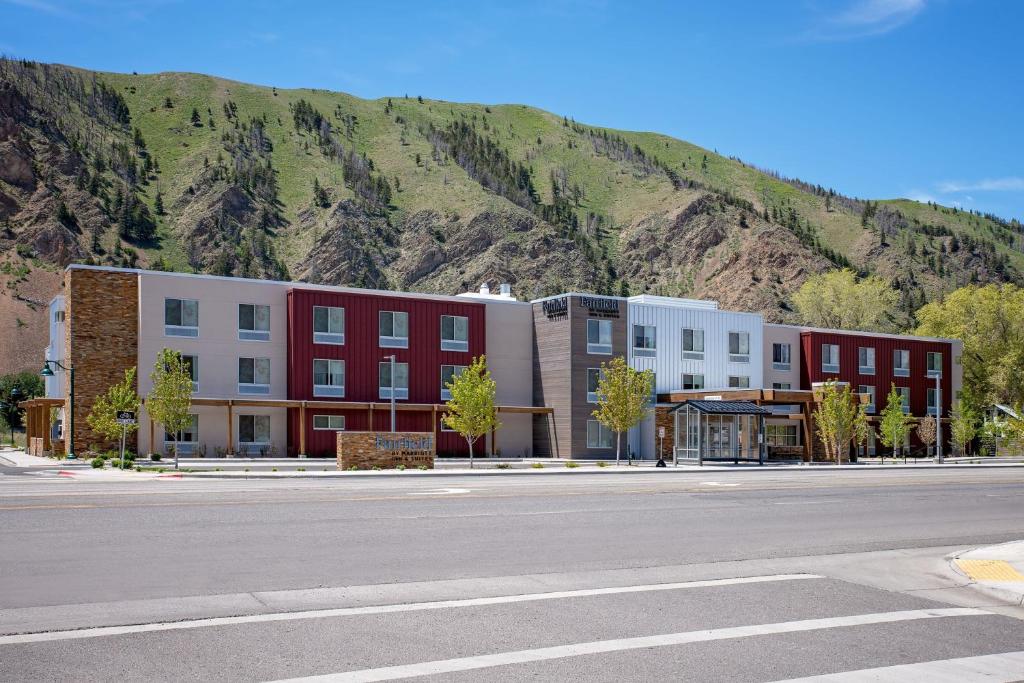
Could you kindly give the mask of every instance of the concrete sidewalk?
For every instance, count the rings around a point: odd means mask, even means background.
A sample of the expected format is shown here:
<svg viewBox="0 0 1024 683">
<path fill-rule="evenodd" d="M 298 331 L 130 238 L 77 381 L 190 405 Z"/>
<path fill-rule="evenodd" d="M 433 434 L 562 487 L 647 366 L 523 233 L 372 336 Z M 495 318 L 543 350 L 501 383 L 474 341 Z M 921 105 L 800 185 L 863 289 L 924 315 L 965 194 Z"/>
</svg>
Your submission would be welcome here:
<svg viewBox="0 0 1024 683">
<path fill-rule="evenodd" d="M 966 577 L 976 589 L 1014 604 L 1024 606 L 1024 541 L 1016 541 L 977 549 L 954 556 L 950 564 L 954 571 Z"/>
<path fill-rule="evenodd" d="M 60 460 L 53 458 L 40 457 L 27 454 L 24 450 L 6 447 L 0 447 L 0 462 L 13 467 L 59 467 L 72 466 L 83 463 L 78 460 Z M 88 462 L 84 463 L 88 466 Z"/>
</svg>

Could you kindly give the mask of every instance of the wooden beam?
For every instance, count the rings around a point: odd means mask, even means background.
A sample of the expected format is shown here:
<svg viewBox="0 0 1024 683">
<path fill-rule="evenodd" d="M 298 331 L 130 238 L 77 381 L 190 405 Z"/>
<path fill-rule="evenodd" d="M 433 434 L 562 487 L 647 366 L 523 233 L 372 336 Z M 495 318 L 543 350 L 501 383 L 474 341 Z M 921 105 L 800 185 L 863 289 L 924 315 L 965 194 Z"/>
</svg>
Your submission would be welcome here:
<svg viewBox="0 0 1024 683">
<path fill-rule="evenodd" d="M 306 403 L 304 400 L 299 409 L 299 457 L 306 457 Z"/>
<path fill-rule="evenodd" d="M 811 462 L 813 458 L 810 423 L 811 423 L 811 414 L 808 412 L 810 404 L 802 404 L 803 416 L 802 422 L 804 441 L 804 462 Z"/>
<path fill-rule="evenodd" d="M 43 450 L 47 452 L 51 450 L 50 408 L 50 407 L 41 405 L 40 410 L 43 444 Z"/>
<path fill-rule="evenodd" d="M 234 456 L 234 443 L 233 420 L 233 408 L 232 401 L 228 400 L 226 405 L 227 409 L 227 445 L 225 454 L 228 458 Z"/>
</svg>

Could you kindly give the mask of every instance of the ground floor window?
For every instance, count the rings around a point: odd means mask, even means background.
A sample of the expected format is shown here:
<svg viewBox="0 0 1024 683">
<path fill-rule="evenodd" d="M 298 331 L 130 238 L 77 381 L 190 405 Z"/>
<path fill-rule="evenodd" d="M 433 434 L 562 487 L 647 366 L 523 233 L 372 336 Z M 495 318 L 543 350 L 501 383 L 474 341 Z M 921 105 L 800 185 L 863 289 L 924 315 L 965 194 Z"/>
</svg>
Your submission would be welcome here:
<svg viewBox="0 0 1024 683">
<path fill-rule="evenodd" d="M 587 448 L 609 448 L 613 447 L 613 432 L 607 427 L 596 420 L 589 420 L 587 423 Z"/>
<path fill-rule="evenodd" d="M 795 424 L 772 424 L 770 423 L 766 425 L 766 437 L 768 446 L 791 447 L 795 447 L 800 445 L 799 436 L 799 426 Z"/>
<path fill-rule="evenodd" d="M 337 431 L 345 430 L 345 416 L 341 415 L 313 415 L 313 430 Z"/>
<path fill-rule="evenodd" d="M 191 424 L 183 430 L 177 440 L 177 447 L 179 455 L 188 454 L 192 454 L 199 440 L 199 415 L 191 415 Z M 175 441 L 175 435 L 167 433 L 165 429 L 164 438 L 165 446 L 173 446 Z"/>
<path fill-rule="evenodd" d="M 270 443 L 270 415 L 239 415 L 239 443 L 243 445 L 266 445 Z"/>
</svg>

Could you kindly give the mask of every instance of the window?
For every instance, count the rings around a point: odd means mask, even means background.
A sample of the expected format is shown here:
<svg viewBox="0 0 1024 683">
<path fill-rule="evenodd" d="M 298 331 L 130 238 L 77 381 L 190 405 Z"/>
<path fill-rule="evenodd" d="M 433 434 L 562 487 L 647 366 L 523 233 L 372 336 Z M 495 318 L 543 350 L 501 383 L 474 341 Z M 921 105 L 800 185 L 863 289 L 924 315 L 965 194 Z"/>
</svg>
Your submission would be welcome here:
<svg viewBox="0 0 1024 683">
<path fill-rule="evenodd" d="M 439 421 L 440 425 L 440 431 L 445 432 L 454 433 L 456 430 L 452 428 L 446 423 L 442 417 Z"/>
<path fill-rule="evenodd" d="M 779 447 L 796 447 L 800 445 L 799 440 L 798 424 L 775 424 L 769 423 L 765 425 L 767 445 Z"/>
<path fill-rule="evenodd" d="M 869 397 L 869 403 L 865 407 L 865 411 L 870 414 L 876 413 L 876 391 L 875 386 L 869 385 L 859 385 L 857 393 L 862 394 L 867 394 Z"/>
<path fill-rule="evenodd" d="M 940 412 L 937 403 L 937 394 L 935 388 L 927 388 L 927 415 L 939 416 Z"/>
<path fill-rule="evenodd" d="M 682 333 L 682 358 L 686 360 L 704 360 L 704 331 L 701 329 L 683 328 Z"/>
<path fill-rule="evenodd" d="M 902 400 L 902 409 L 905 414 L 910 414 L 910 391 L 908 387 L 896 387 L 896 391 L 901 394 Z"/>
<path fill-rule="evenodd" d="M 654 357 L 656 354 L 656 327 L 645 325 L 633 325 L 633 352 L 635 357 Z"/>
<path fill-rule="evenodd" d="M 336 307 L 313 306 L 313 343 L 340 345 L 345 344 L 345 308 Z"/>
<path fill-rule="evenodd" d="M 266 445 L 270 443 L 270 415 L 239 415 L 239 444 Z"/>
<path fill-rule="evenodd" d="M 467 366 L 455 365 L 441 365 L 441 381 L 440 392 L 441 400 L 447 401 L 451 399 L 451 393 L 447 386 L 448 384 L 453 382 L 455 378 L 463 372 Z"/>
<path fill-rule="evenodd" d="M 194 453 L 199 440 L 199 419 L 198 415 L 191 415 L 191 424 L 180 432 L 177 446 L 179 455 L 190 455 Z M 174 445 L 175 440 L 175 436 L 166 432 L 165 429 L 164 438 L 165 445 Z"/>
<path fill-rule="evenodd" d="M 238 339 L 245 341 L 270 341 L 270 305 L 238 304 Z"/>
<path fill-rule="evenodd" d="M 927 352 L 927 376 L 931 378 L 940 377 L 942 376 L 942 353 L 938 352 Z"/>
<path fill-rule="evenodd" d="M 787 371 L 791 370 L 791 345 L 787 343 L 773 343 L 773 349 L 772 366 L 774 370 Z"/>
<path fill-rule="evenodd" d="M 588 403 L 598 403 L 598 394 L 597 396 L 599 382 L 603 374 L 600 368 L 589 368 L 587 371 L 587 395 L 586 399 Z"/>
<path fill-rule="evenodd" d="M 341 415 L 313 415 L 313 429 L 319 431 L 341 431 L 345 429 L 345 416 Z"/>
<path fill-rule="evenodd" d="M 345 364 L 343 360 L 313 359 L 313 395 L 317 397 L 345 397 Z"/>
<path fill-rule="evenodd" d="M 840 371 L 839 350 L 839 346 L 834 344 L 822 344 L 822 373 L 837 373 Z"/>
<path fill-rule="evenodd" d="M 859 374 L 866 375 L 875 375 L 875 349 L 872 347 L 859 347 L 858 352 L 858 368 Z"/>
<path fill-rule="evenodd" d="M 772 387 L 774 391 L 775 390 L 790 391 L 792 386 L 791 383 L 774 382 Z"/>
<path fill-rule="evenodd" d="M 445 351 L 459 351 L 463 352 L 468 351 L 468 318 L 463 316 L 453 316 L 443 315 L 441 318 L 441 349 Z"/>
<path fill-rule="evenodd" d="M 729 332 L 729 362 L 740 362 L 745 363 L 749 362 L 749 332 Z"/>
<path fill-rule="evenodd" d="M 379 316 L 379 346 L 386 348 L 408 348 L 408 313 L 402 312 L 380 311 Z"/>
<path fill-rule="evenodd" d="M 165 302 L 165 336 L 198 337 L 198 301 L 194 300 L 173 299 L 167 298 Z"/>
<path fill-rule="evenodd" d="M 894 350 L 894 375 L 900 377 L 908 377 L 910 374 L 910 355 L 909 350 Z"/>
<path fill-rule="evenodd" d="M 588 420 L 587 425 L 587 448 L 613 448 L 613 432 L 597 420 Z"/>
<path fill-rule="evenodd" d="M 189 372 L 192 382 L 192 389 L 193 393 L 197 392 L 199 388 L 198 361 L 198 357 L 194 355 L 186 355 L 182 354 L 181 356 L 182 362 Z"/>
<path fill-rule="evenodd" d="M 238 358 L 238 394 L 270 394 L 270 358 Z"/>
<path fill-rule="evenodd" d="M 682 380 L 683 390 L 700 390 L 704 389 L 704 375 L 700 374 L 682 374 Z"/>
<path fill-rule="evenodd" d="M 591 354 L 611 355 L 612 351 L 612 321 L 608 320 L 588 319 L 587 324 L 587 352 Z"/>
<path fill-rule="evenodd" d="M 728 376 L 728 388 L 749 388 L 749 376 Z"/>
<path fill-rule="evenodd" d="M 58 310 L 54 312 L 54 323 L 61 323 L 65 321 L 65 310 Z"/>
<path fill-rule="evenodd" d="M 379 362 L 379 398 L 384 399 L 390 399 L 393 391 L 396 400 L 404 399 L 408 399 L 408 363 L 394 363 L 395 377 L 391 377 L 391 362 Z"/>
</svg>

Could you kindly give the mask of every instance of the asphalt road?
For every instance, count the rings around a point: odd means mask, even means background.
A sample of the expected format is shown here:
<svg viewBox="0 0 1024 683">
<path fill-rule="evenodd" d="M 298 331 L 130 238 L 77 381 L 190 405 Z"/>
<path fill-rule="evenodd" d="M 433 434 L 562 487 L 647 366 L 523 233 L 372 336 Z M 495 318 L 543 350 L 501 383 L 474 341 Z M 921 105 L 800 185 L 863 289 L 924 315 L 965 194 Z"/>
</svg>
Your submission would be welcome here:
<svg viewBox="0 0 1024 683">
<path fill-rule="evenodd" d="M 611 473 L 318 481 L 153 480 L 144 482 L 92 482 L 43 474 L 34 476 L 0 468 L 0 680 L 264 680 L 331 675 L 333 680 L 386 680 L 414 675 L 436 680 L 779 680 L 910 664 L 887 673 L 929 681 L 937 671 L 964 681 L 977 669 L 1003 673 L 984 680 L 1024 680 L 1024 653 L 1024 634 L 1024 612 L 963 586 L 948 570 L 944 556 L 957 550 L 1024 538 L 1024 468 L 829 472 L 821 470 Z"/>
</svg>

